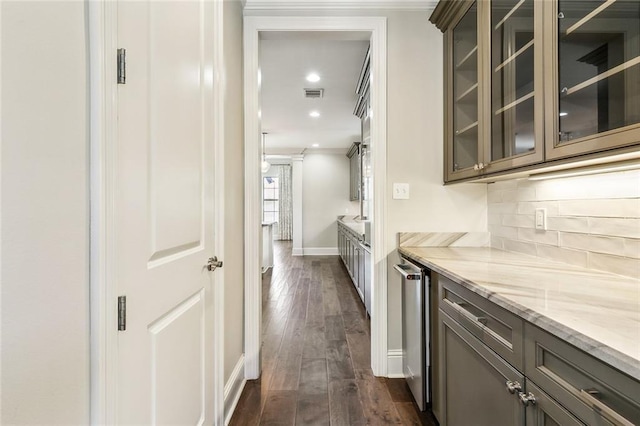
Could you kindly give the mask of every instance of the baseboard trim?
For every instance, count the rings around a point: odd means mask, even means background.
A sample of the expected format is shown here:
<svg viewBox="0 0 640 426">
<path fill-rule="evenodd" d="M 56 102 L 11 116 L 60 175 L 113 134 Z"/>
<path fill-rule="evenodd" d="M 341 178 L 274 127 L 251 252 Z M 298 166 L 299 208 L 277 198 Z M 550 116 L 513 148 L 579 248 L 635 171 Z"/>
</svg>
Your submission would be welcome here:
<svg viewBox="0 0 640 426">
<path fill-rule="evenodd" d="M 403 353 L 402 349 L 395 349 L 393 350 L 388 350 L 387 355 L 387 378 L 404 378 L 403 369 Z"/>
<path fill-rule="evenodd" d="M 309 255 L 318 256 L 339 255 L 339 252 L 337 247 L 321 247 L 317 248 L 304 248 L 303 250 L 304 256 L 311 256 Z"/>
<path fill-rule="evenodd" d="M 292 251 L 292 256 L 303 256 L 304 254 L 304 249 L 300 248 L 293 248 Z"/>
<path fill-rule="evenodd" d="M 229 424 L 236 407 L 246 383 L 244 371 L 244 354 L 242 354 L 235 366 L 227 382 L 224 387 L 224 412 L 225 426 Z"/>
</svg>

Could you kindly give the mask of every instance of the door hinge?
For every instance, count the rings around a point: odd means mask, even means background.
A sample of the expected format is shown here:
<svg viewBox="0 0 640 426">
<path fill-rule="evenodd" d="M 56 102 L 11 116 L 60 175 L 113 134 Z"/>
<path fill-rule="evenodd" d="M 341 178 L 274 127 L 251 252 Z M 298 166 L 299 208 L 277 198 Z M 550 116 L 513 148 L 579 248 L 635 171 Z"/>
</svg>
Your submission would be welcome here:
<svg viewBox="0 0 640 426">
<path fill-rule="evenodd" d="M 120 47 L 117 51 L 117 84 L 126 84 L 126 49 Z"/>
<path fill-rule="evenodd" d="M 125 331 L 126 329 L 126 296 L 119 296 L 118 299 L 118 331 Z"/>
</svg>

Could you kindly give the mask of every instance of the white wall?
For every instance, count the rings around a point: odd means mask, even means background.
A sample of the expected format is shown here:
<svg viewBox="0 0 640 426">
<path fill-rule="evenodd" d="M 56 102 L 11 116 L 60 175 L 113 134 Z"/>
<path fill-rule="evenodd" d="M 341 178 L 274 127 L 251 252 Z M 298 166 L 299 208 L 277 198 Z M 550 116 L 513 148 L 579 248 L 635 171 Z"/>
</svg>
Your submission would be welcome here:
<svg viewBox="0 0 640 426">
<path fill-rule="evenodd" d="M 388 108 L 387 193 L 388 313 L 388 350 L 401 349 L 401 309 L 400 276 L 392 267 L 399 259 L 396 249 L 398 232 L 411 231 L 487 231 L 486 184 L 462 184 L 443 186 L 443 49 L 442 34 L 427 20 L 429 13 L 397 12 L 388 14 Z M 410 184 L 410 200 L 392 200 L 392 187 L 394 182 L 405 182 Z"/>
<path fill-rule="evenodd" d="M 46 2 L 2 1 L 1 6 L 1 54 L 2 158 L 1 169 L 2 191 L 2 265 L 1 415 L 0 424 L 89 424 L 89 239 L 87 54 L 84 2 Z"/>
<path fill-rule="evenodd" d="M 493 247 L 537 256 L 581 266 L 633 277 L 640 278 L 640 170 L 538 181 L 510 180 L 489 185 L 488 199 L 489 223 Z M 534 213 L 536 208 L 545 208 L 547 213 L 547 230 L 534 230 Z"/>
<path fill-rule="evenodd" d="M 243 317 L 244 279 L 243 275 L 244 265 L 244 196 L 243 109 L 242 18 L 242 4 L 238 1 L 225 1 L 223 5 L 224 15 L 224 54 L 226 81 L 225 90 L 225 209 L 225 256 L 224 260 L 225 278 L 225 329 L 224 344 L 225 348 L 224 371 L 225 383 L 227 383 L 238 360 L 244 352 L 244 321 Z"/>
<path fill-rule="evenodd" d="M 334 250 L 337 255 L 337 216 L 346 214 L 353 215 L 359 215 L 359 203 L 349 201 L 349 160 L 345 154 L 335 154 L 313 153 L 304 155 L 303 166 L 303 201 L 302 205 L 303 231 L 302 241 L 305 254 L 322 253 L 328 249 Z"/>
</svg>

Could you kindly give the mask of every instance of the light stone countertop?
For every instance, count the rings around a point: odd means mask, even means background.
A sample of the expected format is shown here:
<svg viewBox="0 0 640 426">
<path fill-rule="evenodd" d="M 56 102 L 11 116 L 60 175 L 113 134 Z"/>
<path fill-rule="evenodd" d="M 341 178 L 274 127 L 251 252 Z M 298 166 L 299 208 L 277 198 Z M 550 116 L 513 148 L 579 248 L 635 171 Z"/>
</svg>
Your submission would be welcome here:
<svg viewBox="0 0 640 426">
<path fill-rule="evenodd" d="M 358 219 L 354 218 L 358 216 L 338 216 L 338 221 L 349 228 L 356 233 L 362 238 L 364 238 L 365 228 L 364 222 Z"/>
<path fill-rule="evenodd" d="M 397 250 L 403 255 L 449 278 L 511 312 L 566 341 L 636 379 L 640 381 L 640 280 L 573 266 L 531 256 L 484 247 L 446 247 L 401 247 Z"/>
</svg>

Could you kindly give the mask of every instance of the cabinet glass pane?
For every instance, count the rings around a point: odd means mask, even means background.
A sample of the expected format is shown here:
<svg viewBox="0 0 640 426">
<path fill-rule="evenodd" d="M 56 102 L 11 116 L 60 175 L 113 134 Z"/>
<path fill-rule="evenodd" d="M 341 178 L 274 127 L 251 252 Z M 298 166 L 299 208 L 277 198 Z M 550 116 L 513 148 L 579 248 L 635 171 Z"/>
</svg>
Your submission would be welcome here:
<svg viewBox="0 0 640 426">
<path fill-rule="evenodd" d="M 640 122 L 640 0 L 560 0 L 558 4 L 558 26 L 559 136 L 560 143 L 635 124 Z"/>
<path fill-rule="evenodd" d="M 491 70 L 492 76 L 491 85 L 492 123 L 491 156 L 492 161 L 527 153 L 534 149 L 534 103 L 533 99 L 534 83 L 534 0 L 492 0 L 491 5 Z"/>
<path fill-rule="evenodd" d="M 454 68 L 453 79 L 453 123 L 454 129 L 453 144 L 454 170 L 459 170 L 471 167 L 478 162 L 478 55 L 477 32 L 477 7 L 475 2 L 453 30 L 453 64 Z"/>
</svg>

